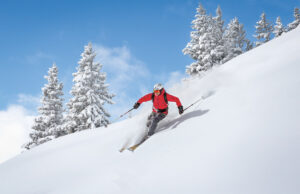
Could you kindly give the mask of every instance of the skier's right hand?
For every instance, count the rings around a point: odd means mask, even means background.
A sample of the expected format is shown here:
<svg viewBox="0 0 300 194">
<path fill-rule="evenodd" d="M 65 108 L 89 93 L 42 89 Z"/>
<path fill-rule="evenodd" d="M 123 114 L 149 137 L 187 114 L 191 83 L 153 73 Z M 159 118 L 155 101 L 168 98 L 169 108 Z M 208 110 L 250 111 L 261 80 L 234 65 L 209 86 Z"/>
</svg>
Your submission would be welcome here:
<svg viewBox="0 0 300 194">
<path fill-rule="evenodd" d="M 179 106 L 178 109 L 179 110 L 179 114 L 182 114 L 184 112 L 183 107 L 184 106 Z"/>
<path fill-rule="evenodd" d="M 140 102 L 139 104 L 138 102 L 134 104 L 133 108 L 136 109 L 140 106 Z"/>
</svg>

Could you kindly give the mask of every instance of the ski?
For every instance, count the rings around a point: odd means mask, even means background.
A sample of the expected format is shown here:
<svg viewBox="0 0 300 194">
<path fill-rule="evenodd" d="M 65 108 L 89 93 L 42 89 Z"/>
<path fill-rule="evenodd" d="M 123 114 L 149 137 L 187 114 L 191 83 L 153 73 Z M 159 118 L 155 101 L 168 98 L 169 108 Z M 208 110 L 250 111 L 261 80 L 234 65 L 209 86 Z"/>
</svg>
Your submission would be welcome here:
<svg viewBox="0 0 300 194">
<path fill-rule="evenodd" d="M 145 136 L 142 140 L 142 141 L 137 144 L 132 146 L 128 148 L 126 148 L 130 151 L 134 152 L 136 148 L 137 148 L 149 138 L 151 136 Z"/>
<path fill-rule="evenodd" d="M 140 140 L 142 141 L 134 145 L 127 148 L 125 147 L 122 148 L 118 151 L 122 152 L 127 149 L 128 150 L 132 152 L 134 152 L 136 148 L 137 148 L 149 138 L 149 136 L 144 137 L 142 140 Z"/>
</svg>

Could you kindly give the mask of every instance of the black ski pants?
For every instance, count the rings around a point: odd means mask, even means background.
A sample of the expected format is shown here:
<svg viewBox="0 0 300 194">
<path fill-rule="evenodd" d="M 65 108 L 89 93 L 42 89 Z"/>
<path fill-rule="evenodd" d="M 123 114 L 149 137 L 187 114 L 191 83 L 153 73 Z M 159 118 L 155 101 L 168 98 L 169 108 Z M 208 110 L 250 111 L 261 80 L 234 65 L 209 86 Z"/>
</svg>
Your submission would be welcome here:
<svg viewBox="0 0 300 194">
<path fill-rule="evenodd" d="M 149 128 L 148 132 L 148 136 L 150 136 L 154 134 L 157 127 L 158 123 L 166 117 L 166 114 L 162 113 L 159 113 L 153 112 L 148 116 L 147 127 Z"/>
</svg>

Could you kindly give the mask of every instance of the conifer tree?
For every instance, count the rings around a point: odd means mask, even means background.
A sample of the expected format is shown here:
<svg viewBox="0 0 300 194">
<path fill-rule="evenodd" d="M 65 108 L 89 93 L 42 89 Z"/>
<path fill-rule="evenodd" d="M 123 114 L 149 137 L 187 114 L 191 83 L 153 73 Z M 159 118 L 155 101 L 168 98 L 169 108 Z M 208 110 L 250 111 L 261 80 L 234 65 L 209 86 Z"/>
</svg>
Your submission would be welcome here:
<svg viewBox="0 0 300 194">
<path fill-rule="evenodd" d="M 285 30 L 281 22 L 281 20 L 279 16 L 278 16 L 276 20 L 276 26 L 275 24 L 273 32 L 275 36 L 276 37 L 282 36 L 281 35 Z"/>
<path fill-rule="evenodd" d="M 225 44 L 226 48 L 227 54 L 223 61 L 224 63 L 237 56 L 246 51 L 249 41 L 250 40 L 246 39 L 246 33 L 244 29 L 243 28 L 243 24 L 240 24 L 237 18 L 235 18 L 231 20 L 226 29 L 224 35 Z"/>
<path fill-rule="evenodd" d="M 248 39 L 246 39 L 246 51 L 248 51 L 252 49 L 253 49 L 254 45 L 253 47 L 253 42 L 252 42 Z"/>
<path fill-rule="evenodd" d="M 295 7 L 297 8 L 294 8 L 294 17 L 295 19 L 292 23 L 288 24 L 288 31 L 295 29 L 300 23 L 300 17 L 299 8 Z"/>
<path fill-rule="evenodd" d="M 222 33 L 224 32 L 224 21 L 222 19 L 222 11 L 219 5 L 218 6 L 216 10 L 216 17 L 212 18 L 216 21 L 217 25 Z"/>
<path fill-rule="evenodd" d="M 258 21 L 256 27 L 255 25 L 256 31 L 256 35 L 253 36 L 256 38 L 257 38 L 256 45 L 257 46 L 259 46 L 263 44 L 264 43 L 268 42 L 270 39 L 271 32 L 273 31 L 273 28 L 271 24 L 266 20 L 266 16 L 265 13 L 262 13 L 260 21 Z"/>
<path fill-rule="evenodd" d="M 114 94 L 109 94 L 108 89 L 108 84 L 105 83 L 106 79 L 106 74 L 101 72 L 100 71 L 103 66 L 99 63 L 95 63 L 94 59 L 96 55 L 92 48 L 92 44 L 90 42 L 85 48 L 81 56 L 82 57 L 78 63 L 77 72 L 72 74 L 74 78 L 73 80 L 74 84 L 70 92 L 73 96 L 70 100 L 67 105 L 68 109 L 65 126 L 70 133 L 83 130 L 96 128 L 106 126 L 110 123 L 108 119 L 110 115 L 104 108 L 105 103 L 113 104 L 112 98 L 114 97 Z"/>
<path fill-rule="evenodd" d="M 206 11 L 202 6 L 201 3 L 197 9 L 197 13 L 194 20 L 192 22 L 192 29 L 195 29 L 190 33 L 191 40 L 183 50 L 183 53 L 191 56 L 196 61 L 189 65 L 186 70 L 187 74 L 192 75 L 201 75 L 202 72 L 210 69 L 213 65 L 220 64 L 224 56 L 224 52 L 218 41 L 222 40 L 222 33 L 219 27 L 217 22 L 210 16 L 206 15 Z"/>
<path fill-rule="evenodd" d="M 39 116 L 35 118 L 34 123 L 32 127 L 33 131 L 30 135 L 31 141 L 24 146 L 27 149 L 29 149 L 40 144 L 44 143 L 57 137 L 61 136 L 65 134 L 62 129 L 63 117 L 63 97 L 62 99 L 63 93 L 63 84 L 58 82 L 58 69 L 54 63 L 53 66 L 49 69 L 48 74 L 45 78 L 48 82 L 42 89 L 41 107 L 39 107 Z"/>
<path fill-rule="evenodd" d="M 222 12 L 220 6 L 218 6 L 216 10 L 216 16 L 213 18 L 216 23 L 216 25 L 218 29 L 214 31 L 216 32 L 214 33 L 218 33 L 213 36 L 217 38 L 216 40 L 217 46 L 215 49 L 214 49 L 218 59 L 217 58 L 217 63 L 220 64 L 224 63 L 224 58 L 226 57 L 227 53 L 225 44 L 226 40 L 224 38 L 224 30 L 225 32 L 224 26 L 224 22 L 222 18 Z"/>
</svg>

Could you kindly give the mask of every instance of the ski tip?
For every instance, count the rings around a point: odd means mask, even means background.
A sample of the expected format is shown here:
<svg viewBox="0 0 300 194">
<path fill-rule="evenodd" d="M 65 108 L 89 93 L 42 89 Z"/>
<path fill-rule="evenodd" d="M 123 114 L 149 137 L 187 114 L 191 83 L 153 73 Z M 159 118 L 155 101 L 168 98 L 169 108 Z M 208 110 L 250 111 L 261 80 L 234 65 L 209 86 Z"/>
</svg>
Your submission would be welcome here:
<svg viewBox="0 0 300 194">
<path fill-rule="evenodd" d="M 128 148 L 123 148 L 119 150 L 120 153 L 125 152 L 123 151 L 127 150 L 131 152 L 134 152 L 135 150 L 136 149 Z"/>
<path fill-rule="evenodd" d="M 137 145 L 132 146 L 128 148 L 128 150 L 134 152 L 132 151 L 136 151 L 134 150 L 141 144 L 137 144 Z"/>
</svg>

